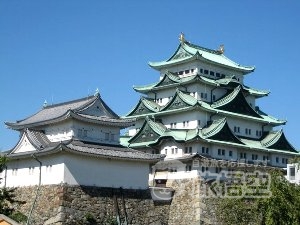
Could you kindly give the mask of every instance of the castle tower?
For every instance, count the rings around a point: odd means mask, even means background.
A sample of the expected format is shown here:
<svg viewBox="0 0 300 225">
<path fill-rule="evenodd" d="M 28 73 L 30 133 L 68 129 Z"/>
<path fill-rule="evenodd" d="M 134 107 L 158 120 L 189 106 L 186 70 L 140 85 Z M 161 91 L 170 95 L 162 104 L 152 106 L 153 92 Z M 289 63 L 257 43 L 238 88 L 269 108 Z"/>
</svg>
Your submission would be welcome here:
<svg viewBox="0 0 300 225">
<path fill-rule="evenodd" d="M 224 55 L 224 44 L 216 50 L 209 49 L 188 42 L 181 33 L 179 45 L 170 58 L 164 61 L 149 63 L 150 67 L 158 71 L 160 75 L 159 81 L 152 84 L 141 86 L 134 86 L 134 90 L 142 94 L 138 104 L 124 117 L 128 119 L 136 119 L 135 125 L 130 127 L 127 136 L 122 137 L 122 144 L 146 152 L 166 154 L 165 160 L 177 159 L 185 163 L 185 168 L 169 168 L 169 171 L 177 172 L 176 177 L 180 177 L 180 172 L 184 178 L 191 175 L 195 168 L 194 159 L 213 159 L 218 161 L 238 163 L 242 161 L 247 164 L 261 164 L 276 167 L 286 167 L 289 158 L 299 154 L 286 138 L 282 129 L 277 129 L 287 121 L 275 118 L 262 110 L 256 105 L 256 99 L 269 96 L 269 91 L 255 89 L 244 84 L 244 77 L 254 71 L 256 67 L 240 65 Z M 207 167 L 203 166 L 198 170 L 207 171 Z M 216 167 L 212 169 L 219 173 L 220 168 Z"/>
</svg>

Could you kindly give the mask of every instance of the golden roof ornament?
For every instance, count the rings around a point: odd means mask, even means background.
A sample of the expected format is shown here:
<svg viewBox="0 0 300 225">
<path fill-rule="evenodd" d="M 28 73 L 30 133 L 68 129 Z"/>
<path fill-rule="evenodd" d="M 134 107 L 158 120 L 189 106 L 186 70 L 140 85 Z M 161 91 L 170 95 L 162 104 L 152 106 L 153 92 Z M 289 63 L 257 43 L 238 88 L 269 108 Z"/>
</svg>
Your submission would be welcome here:
<svg viewBox="0 0 300 225">
<path fill-rule="evenodd" d="M 185 41 L 184 33 L 182 31 L 179 36 L 179 39 L 181 43 L 184 43 Z"/>
<path fill-rule="evenodd" d="M 218 52 L 220 52 L 222 55 L 225 51 L 225 49 L 224 44 L 221 44 L 219 47 Z"/>
</svg>

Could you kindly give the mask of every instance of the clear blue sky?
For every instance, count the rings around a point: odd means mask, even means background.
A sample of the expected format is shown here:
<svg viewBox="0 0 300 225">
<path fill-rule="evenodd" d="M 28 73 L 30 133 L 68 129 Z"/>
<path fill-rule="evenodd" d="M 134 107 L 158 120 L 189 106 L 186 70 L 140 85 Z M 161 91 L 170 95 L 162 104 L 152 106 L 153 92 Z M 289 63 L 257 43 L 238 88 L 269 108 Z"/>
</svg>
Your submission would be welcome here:
<svg viewBox="0 0 300 225">
<path fill-rule="evenodd" d="M 179 43 L 178 38 L 180 32 L 184 32 L 187 40 L 205 47 L 216 49 L 221 44 L 225 44 L 225 55 L 240 64 L 257 66 L 255 72 L 246 76 L 245 83 L 251 87 L 271 90 L 270 96 L 259 100 L 258 104 L 262 110 L 275 117 L 289 120 L 283 128 L 288 139 L 296 148 L 300 150 L 299 119 L 299 102 L 298 95 L 300 76 L 299 64 L 300 44 L 300 1 L 263 1 L 259 0 L 243 1 L 219 1 L 215 0 L 199 1 L 104 1 L 50 0 L 46 1 L 20 0 L 0 0 L 0 101 L 1 105 L 0 120 L 0 150 L 8 150 L 18 142 L 18 132 L 6 128 L 3 122 L 20 120 L 38 111 L 46 100 L 51 104 L 83 97 L 93 94 L 98 87 L 103 98 L 114 111 L 120 115 L 125 115 L 137 102 L 140 95 L 132 90 L 132 85 L 142 85 L 158 81 L 159 74 L 148 66 L 148 61 L 158 61 L 166 59 L 173 53 Z"/>
</svg>

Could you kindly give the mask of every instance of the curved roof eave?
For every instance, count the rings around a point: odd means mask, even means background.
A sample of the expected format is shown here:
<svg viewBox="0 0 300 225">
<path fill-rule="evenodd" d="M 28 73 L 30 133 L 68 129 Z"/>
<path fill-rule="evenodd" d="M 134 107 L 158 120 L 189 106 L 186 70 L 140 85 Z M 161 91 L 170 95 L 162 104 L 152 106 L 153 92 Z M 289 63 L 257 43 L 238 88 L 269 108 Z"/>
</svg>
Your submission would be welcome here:
<svg viewBox="0 0 300 225">
<path fill-rule="evenodd" d="M 189 56 L 184 58 L 178 59 L 171 61 L 152 62 L 148 62 L 148 65 L 152 68 L 157 70 L 161 70 L 166 68 L 184 63 L 189 62 L 196 60 L 202 60 L 209 63 L 223 67 L 230 69 L 237 70 L 243 72 L 244 75 L 248 74 L 254 71 L 256 67 L 252 66 L 247 67 L 245 66 L 238 66 L 239 64 L 236 66 L 232 66 L 220 63 L 206 58 L 202 55 L 198 53 L 196 53 L 192 56 Z"/>
</svg>

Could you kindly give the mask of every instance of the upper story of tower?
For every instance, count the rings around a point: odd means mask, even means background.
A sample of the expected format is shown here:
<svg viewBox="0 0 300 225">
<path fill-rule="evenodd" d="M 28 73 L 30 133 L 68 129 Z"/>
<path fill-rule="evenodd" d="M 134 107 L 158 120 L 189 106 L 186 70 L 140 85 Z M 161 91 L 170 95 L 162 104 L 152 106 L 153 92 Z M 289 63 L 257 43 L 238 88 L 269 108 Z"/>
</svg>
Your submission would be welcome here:
<svg viewBox="0 0 300 225">
<path fill-rule="evenodd" d="M 181 32 L 180 38 L 180 42 L 177 48 L 170 58 L 166 60 L 157 62 L 149 62 L 149 66 L 161 72 L 161 80 L 167 71 L 177 74 L 180 78 L 192 76 L 198 74 L 208 78 L 217 79 L 226 77 L 230 76 L 234 76 L 238 82 L 243 83 L 243 75 L 249 74 L 255 70 L 255 66 L 248 66 L 242 65 L 228 58 L 224 54 L 224 45 L 222 45 L 216 50 L 205 48 L 191 43 L 185 40 L 184 36 Z"/>
</svg>

